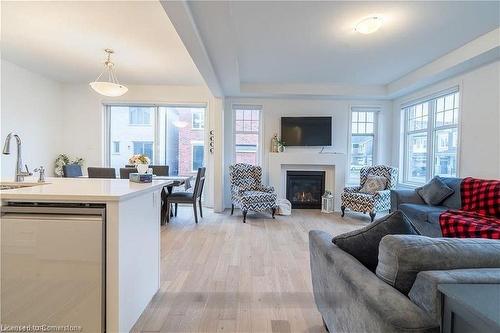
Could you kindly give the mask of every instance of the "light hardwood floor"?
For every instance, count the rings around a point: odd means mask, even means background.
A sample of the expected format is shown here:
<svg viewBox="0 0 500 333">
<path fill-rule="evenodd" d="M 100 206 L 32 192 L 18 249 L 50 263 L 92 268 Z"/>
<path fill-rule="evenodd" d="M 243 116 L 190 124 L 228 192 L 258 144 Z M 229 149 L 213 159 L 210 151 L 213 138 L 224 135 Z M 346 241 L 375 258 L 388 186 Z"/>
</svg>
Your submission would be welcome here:
<svg viewBox="0 0 500 333">
<path fill-rule="evenodd" d="M 133 328 L 133 332 L 325 332 L 320 315 L 316 308 L 313 298 L 309 264 L 308 231 L 314 229 L 323 230 L 335 235 L 369 224 L 369 216 L 355 215 L 342 219 L 339 214 L 322 214 L 317 210 L 294 210 L 292 216 L 278 216 L 274 221 L 269 215 L 250 212 L 246 224 L 242 223 L 241 213 L 237 209 L 234 216 L 230 216 L 228 211 L 219 215 L 205 209 L 205 216 L 197 226 L 194 222 L 191 207 L 179 207 L 179 215 L 161 230 L 161 287 Z"/>
</svg>

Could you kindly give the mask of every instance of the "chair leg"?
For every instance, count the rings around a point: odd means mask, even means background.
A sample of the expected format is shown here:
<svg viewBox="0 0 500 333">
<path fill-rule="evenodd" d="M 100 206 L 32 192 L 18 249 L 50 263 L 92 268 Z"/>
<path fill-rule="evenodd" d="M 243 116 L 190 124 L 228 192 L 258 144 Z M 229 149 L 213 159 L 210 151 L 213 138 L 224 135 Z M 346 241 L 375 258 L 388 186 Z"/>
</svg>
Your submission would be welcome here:
<svg viewBox="0 0 500 333">
<path fill-rule="evenodd" d="M 275 216 L 276 208 L 272 208 L 272 218 L 275 219 Z"/>
<path fill-rule="evenodd" d="M 171 215 L 170 217 L 171 211 L 171 204 L 167 201 L 165 205 L 166 206 L 165 209 L 166 223 L 169 223 L 170 221 Z"/>
<path fill-rule="evenodd" d="M 376 214 L 376 212 L 371 212 L 369 213 L 371 220 L 371 222 L 373 222 L 375 218 Z"/>
<path fill-rule="evenodd" d="M 242 214 L 243 212 L 243 223 L 247 223 L 246 222 L 247 211 L 245 210 L 243 210 Z"/>
<path fill-rule="evenodd" d="M 202 206 L 201 199 L 200 199 L 198 203 L 199 205 L 200 217 L 203 218 Z"/>
<path fill-rule="evenodd" d="M 341 217 L 344 217 L 345 213 L 345 209 L 346 207 L 345 206 L 341 206 Z"/>
<path fill-rule="evenodd" d="M 194 201 L 193 204 L 193 208 L 195 220 L 195 223 L 198 223 L 198 218 L 197 214 L 196 201 Z"/>
<path fill-rule="evenodd" d="M 233 215 L 234 211 L 234 204 L 232 204 L 231 207 L 231 215 Z"/>
<path fill-rule="evenodd" d="M 178 203 L 175 203 L 175 211 L 174 216 L 177 217 L 178 205 Z"/>
</svg>

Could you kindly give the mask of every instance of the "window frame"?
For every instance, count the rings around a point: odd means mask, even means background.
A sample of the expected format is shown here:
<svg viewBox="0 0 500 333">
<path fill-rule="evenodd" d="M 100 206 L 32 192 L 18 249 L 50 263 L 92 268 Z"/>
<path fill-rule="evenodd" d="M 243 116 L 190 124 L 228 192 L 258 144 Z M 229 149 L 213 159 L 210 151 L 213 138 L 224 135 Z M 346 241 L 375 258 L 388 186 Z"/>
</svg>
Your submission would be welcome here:
<svg viewBox="0 0 500 333">
<path fill-rule="evenodd" d="M 205 128 L 205 124 L 204 113 L 206 112 L 197 111 L 193 111 L 191 117 L 191 129 L 194 130 L 204 130 Z M 202 123 L 201 121 L 202 126 L 200 127 L 196 127 L 194 126 L 195 122 L 194 123 L 195 115 L 199 115 L 203 113 L 202 117 L 201 115 Z"/>
<path fill-rule="evenodd" d="M 204 124 L 207 123 L 209 108 L 208 103 L 201 103 L 197 102 L 189 103 L 152 103 L 106 102 L 102 102 L 103 112 L 103 129 L 102 127 L 103 140 L 102 159 L 106 167 L 110 166 L 112 153 L 111 148 L 111 111 L 111 107 L 153 107 L 152 116 L 151 121 L 149 125 L 128 125 L 133 126 L 153 126 L 153 157 L 152 164 L 156 164 L 160 163 L 160 122 L 160 107 L 174 107 L 197 108 L 204 108 Z M 204 158 L 208 157 L 206 144 L 204 146 Z M 204 140 L 207 141 L 208 133 L 206 132 L 204 136 Z M 203 129 L 205 131 L 205 125 Z"/>
<path fill-rule="evenodd" d="M 462 94 L 458 86 L 453 87 L 400 105 L 400 111 L 402 118 L 403 131 L 402 132 L 403 138 L 402 142 L 403 146 L 402 153 L 402 180 L 401 184 L 410 187 L 417 187 L 423 185 L 435 176 L 435 160 L 436 144 L 435 136 L 438 131 L 449 129 L 456 129 L 457 133 L 457 144 L 455 157 L 456 165 L 455 167 L 456 173 L 454 177 L 459 177 L 460 145 Z M 408 147 L 409 143 L 408 139 L 411 134 L 426 133 L 427 146 L 426 159 L 426 173 L 424 182 L 417 182 L 408 180 L 409 168 L 409 151 Z M 436 126 L 437 102 L 438 98 L 444 98 L 449 95 L 458 95 L 458 108 L 455 99 L 453 110 L 457 109 L 457 122 L 452 124 Z M 429 103 L 427 125 L 426 129 L 413 130 L 409 131 L 409 118 L 408 114 L 411 108 L 424 103 Z M 444 113 L 447 109 L 443 109 Z"/>
<path fill-rule="evenodd" d="M 351 172 L 352 144 L 352 140 L 353 136 L 373 136 L 372 166 L 378 164 L 378 148 L 377 150 L 378 142 L 378 116 L 382 109 L 382 106 L 378 105 L 349 105 L 348 128 L 348 152 L 347 161 L 346 184 L 352 185 L 359 184 L 359 181 L 354 183 L 351 179 Z M 352 129 L 353 119 L 353 112 L 373 112 L 373 134 L 363 134 L 353 133 Z"/>
<path fill-rule="evenodd" d="M 263 159 L 262 156 L 262 126 L 263 122 L 262 118 L 262 114 L 263 109 L 261 105 L 239 104 L 231 104 L 232 116 L 232 136 L 233 140 L 232 159 L 233 163 L 236 163 L 236 138 L 237 134 L 257 134 L 258 138 L 257 148 L 256 153 L 256 166 L 262 166 Z M 236 131 L 236 110 L 244 110 L 259 111 L 259 131 Z"/>
</svg>

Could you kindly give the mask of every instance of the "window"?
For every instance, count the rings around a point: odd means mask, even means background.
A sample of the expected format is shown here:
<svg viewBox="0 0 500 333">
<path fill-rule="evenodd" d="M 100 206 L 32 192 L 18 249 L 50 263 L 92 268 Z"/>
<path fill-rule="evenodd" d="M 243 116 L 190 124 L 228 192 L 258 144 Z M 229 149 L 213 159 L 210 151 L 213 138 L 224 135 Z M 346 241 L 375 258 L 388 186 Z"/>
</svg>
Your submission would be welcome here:
<svg viewBox="0 0 500 333">
<path fill-rule="evenodd" d="M 129 107 L 129 124 L 132 125 L 151 125 L 151 113 L 152 111 L 150 107 Z"/>
<path fill-rule="evenodd" d="M 193 111 L 192 116 L 192 129 L 203 129 L 204 127 L 204 112 L 202 111 Z"/>
<path fill-rule="evenodd" d="M 119 154 L 120 152 L 120 142 L 118 141 L 113 141 L 112 145 L 113 147 L 113 154 Z"/>
<path fill-rule="evenodd" d="M 376 122 L 376 115 L 379 110 L 378 108 L 368 107 L 353 107 L 351 110 L 351 133 L 350 156 L 349 176 L 348 183 L 359 183 L 360 171 L 362 167 L 373 165 L 374 161 L 375 134 Z"/>
<path fill-rule="evenodd" d="M 203 167 L 204 161 L 204 147 L 203 142 L 192 142 L 192 170 L 193 172 L 197 172 L 198 168 Z"/>
<path fill-rule="evenodd" d="M 195 175 L 198 167 L 205 165 L 203 149 L 205 145 L 205 134 L 203 126 L 206 107 L 201 105 L 106 105 L 106 129 L 105 133 L 106 145 L 106 164 L 117 169 L 123 167 L 128 164 L 128 159 L 134 154 L 146 154 L 154 164 L 168 165 L 170 175 Z M 138 123 L 149 123 L 149 126 L 138 126 Z M 194 129 L 189 125 L 194 122 L 198 128 Z M 195 146 L 193 153 L 193 142 Z"/>
<path fill-rule="evenodd" d="M 153 142 L 149 141 L 134 141 L 133 144 L 133 154 L 142 154 L 147 156 L 150 160 L 151 161 L 153 161 Z"/>
<path fill-rule="evenodd" d="M 404 173 L 403 182 L 410 184 L 423 184 L 436 175 L 445 176 L 457 176 L 458 121 L 459 103 L 459 92 L 455 91 L 430 98 L 424 101 L 406 106 L 402 108 L 405 130 L 404 163 L 403 167 Z"/>
<path fill-rule="evenodd" d="M 260 165 L 260 118 L 261 108 L 257 106 L 239 106 L 233 106 L 234 116 L 234 133 L 235 147 L 234 156 L 235 163 L 246 163 L 254 165 Z"/>
</svg>

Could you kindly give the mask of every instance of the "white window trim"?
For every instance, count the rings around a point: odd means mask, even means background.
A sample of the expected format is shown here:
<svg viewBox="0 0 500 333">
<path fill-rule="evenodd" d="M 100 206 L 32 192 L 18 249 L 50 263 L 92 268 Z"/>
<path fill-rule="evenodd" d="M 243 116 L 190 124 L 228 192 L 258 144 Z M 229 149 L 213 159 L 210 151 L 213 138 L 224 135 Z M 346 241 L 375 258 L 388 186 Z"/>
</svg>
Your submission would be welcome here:
<svg viewBox="0 0 500 333">
<path fill-rule="evenodd" d="M 194 146 L 202 146 L 204 151 L 204 160 L 205 158 L 205 145 L 203 141 L 196 140 L 192 140 L 194 141 L 191 141 L 191 171 L 193 172 L 197 172 L 198 170 L 193 169 L 194 155 Z"/>
<path fill-rule="evenodd" d="M 191 129 L 194 130 L 204 130 L 205 126 L 204 127 L 205 122 L 204 115 L 206 112 L 198 111 L 194 111 L 196 112 L 192 112 L 191 119 Z M 194 123 L 194 118 L 195 114 L 202 114 L 203 112 L 203 116 L 201 116 L 201 117 L 203 121 L 203 126 L 201 127 L 194 127 L 195 121 Z"/>
<path fill-rule="evenodd" d="M 348 121 L 348 140 L 346 168 L 345 179 L 347 185 L 359 185 L 358 183 L 354 183 L 350 181 L 350 172 L 352 140 L 353 133 L 352 132 L 352 113 L 357 111 L 353 109 L 364 109 L 364 111 L 374 111 L 374 130 L 373 137 L 374 135 L 373 148 L 373 165 L 376 165 L 378 162 L 378 122 L 379 114 L 382 110 L 382 106 L 378 105 L 349 105 L 348 110 L 349 110 Z"/>
<path fill-rule="evenodd" d="M 437 92 L 400 104 L 400 111 L 403 129 L 402 134 L 402 149 L 400 149 L 402 156 L 401 162 L 402 178 L 401 185 L 413 188 L 423 185 L 433 177 L 434 169 L 434 135 L 436 128 L 434 121 L 436 109 L 435 108 L 435 103 L 429 104 L 428 121 L 428 127 L 424 130 L 420 130 L 408 131 L 408 121 L 406 108 L 423 103 L 431 101 L 450 94 L 458 93 L 459 98 L 459 102 L 457 124 L 437 127 L 439 130 L 453 128 L 457 128 L 457 142 L 456 165 L 456 177 L 460 177 L 460 148 L 462 107 L 463 107 L 462 101 L 463 95 L 460 85 L 454 85 L 453 87 L 441 90 Z M 427 145 L 428 149 L 427 154 L 427 164 L 426 181 L 422 183 L 407 181 L 408 165 L 408 138 L 409 134 L 418 133 L 423 133 L 427 132 Z"/>
<path fill-rule="evenodd" d="M 257 152 L 256 153 L 257 158 L 256 165 L 262 167 L 263 158 L 262 156 L 263 152 L 262 148 L 263 144 L 262 131 L 263 119 L 262 111 L 263 109 L 261 105 L 250 105 L 236 104 L 232 104 L 231 108 L 232 112 L 233 144 L 233 159 L 232 157 L 233 164 L 236 163 L 236 134 L 257 134 L 258 136 Z M 259 131 L 236 131 L 236 118 L 235 111 L 238 110 L 255 110 L 259 111 Z"/>
</svg>

